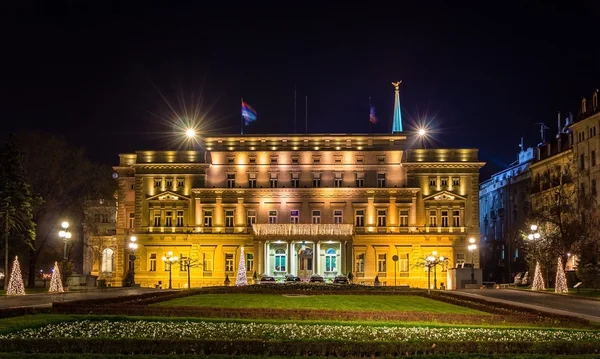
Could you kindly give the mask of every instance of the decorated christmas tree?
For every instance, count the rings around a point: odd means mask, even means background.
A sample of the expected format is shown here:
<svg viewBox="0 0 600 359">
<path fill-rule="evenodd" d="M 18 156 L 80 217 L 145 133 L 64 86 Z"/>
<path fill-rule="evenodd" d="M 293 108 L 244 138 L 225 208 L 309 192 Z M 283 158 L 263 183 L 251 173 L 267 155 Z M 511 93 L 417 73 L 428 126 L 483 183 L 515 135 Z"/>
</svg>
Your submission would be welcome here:
<svg viewBox="0 0 600 359">
<path fill-rule="evenodd" d="M 555 292 L 558 293 L 567 293 L 568 289 L 567 282 L 561 258 L 559 256 L 558 261 L 557 272 L 556 277 Z"/>
<path fill-rule="evenodd" d="M 531 289 L 536 291 L 541 290 L 545 290 L 544 280 L 543 279 L 539 262 L 536 262 L 536 266 L 535 268 L 533 284 Z"/>
<path fill-rule="evenodd" d="M 55 262 L 55 266 L 54 267 L 50 284 L 49 292 L 64 292 L 64 291 L 61 279 L 60 271 L 57 262 Z"/>
<path fill-rule="evenodd" d="M 245 261 L 244 248 L 242 245 L 241 251 L 237 277 L 236 282 L 236 286 L 244 286 L 248 284 L 247 281 L 246 270 Z"/>
<path fill-rule="evenodd" d="M 17 256 L 16 255 L 14 260 L 10 278 L 7 288 L 6 295 L 25 295 L 24 285 L 21 272 L 20 267 Z"/>
</svg>

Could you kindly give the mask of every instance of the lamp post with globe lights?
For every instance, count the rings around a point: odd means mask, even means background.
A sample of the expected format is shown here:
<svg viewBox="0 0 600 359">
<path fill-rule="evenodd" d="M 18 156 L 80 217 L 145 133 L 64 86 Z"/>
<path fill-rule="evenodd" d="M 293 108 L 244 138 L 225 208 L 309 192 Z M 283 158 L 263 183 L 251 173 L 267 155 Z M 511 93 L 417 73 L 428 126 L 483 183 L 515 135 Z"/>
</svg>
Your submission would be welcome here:
<svg viewBox="0 0 600 359">
<path fill-rule="evenodd" d="M 532 290 L 542 290 L 545 288 L 544 281 L 542 277 L 540 264 L 539 261 L 538 253 L 534 253 L 536 260 L 536 265 L 534 275 L 534 280 L 532 284 Z M 531 241 L 536 241 L 540 239 L 541 235 L 538 230 L 540 228 L 535 224 L 530 225 L 530 232 L 527 237 Z M 535 252 L 535 247 L 534 250 Z"/>
<path fill-rule="evenodd" d="M 178 257 L 177 256 L 173 256 L 173 252 L 169 251 L 166 256 L 163 256 L 162 259 L 165 264 L 168 264 L 169 280 L 169 282 L 168 289 L 172 289 L 172 265 L 176 263 L 178 261 Z"/>
<path fill-rule="evenodd" d="M 430 279 L 431 269 L 433 266 L 434 270 L 434 289 L 437 289 L 437 274 L 436 265 L 441 264 L 447 260 L 444 256 L 438 256 L 438 255 L 437 251 L 433 251 L 432 254 L 426 257 L 426 264 L 428 272 L 428 294 L 430 294 L 431 285 L 430 284 Z"/>
<path fill-rule="evenodd" d="M 136 244 L 137 238 L 136 236 L 130 236 L 129 241 L 130 241 L 128 245 L 132 252 L 132 253 L 129 257 L 131 265 L 130 271 L 131 273 L 131 286 L 135 286 L 135 262 L 136 258 L 135 253 L 138 247 L 138 246 L 137 242 Z"/>
<path fill-rule="evenodd" d="M 67 248 L 68 242 L 72 235 L 69 229 L 69 224 L 67 221 L 63 221 L 61 224 L 62 229 L 59 232 L 59 237 L 63 239 L 64 244 L 63 257 L 63 281 L 66 286 L 66 277 L 67 255 Z"/>
<path fill-rule="evenodd" d="M 471 252 L 472 261 L 471 264 L 471 283 L 474 284 L 475 284 L 474 270 L 474 253 L 477 248 L 477 245 L 474 243 L 476 242 L 475 238 L 471 237 L 469 240 L 468 250 Z"/>
</svg>

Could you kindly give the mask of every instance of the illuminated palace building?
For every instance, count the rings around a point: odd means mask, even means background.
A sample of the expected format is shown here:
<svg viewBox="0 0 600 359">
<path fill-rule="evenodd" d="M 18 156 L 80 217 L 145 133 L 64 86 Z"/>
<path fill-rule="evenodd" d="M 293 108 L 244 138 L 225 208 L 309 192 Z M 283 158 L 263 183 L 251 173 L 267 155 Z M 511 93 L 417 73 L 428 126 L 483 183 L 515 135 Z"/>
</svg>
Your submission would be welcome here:
<svg viewBox="0 0 600 359">
<path fill-rule="evenodd" d="M 390 134 L 374 134 L 235 135 L 202 138 L 203 151 L 143 151 L 120 155 L 120 164 L 114 167 L 120 188 L 117 204 L 115 230 L 87 236 L 86 270 L 114 287 L 123 285 L 134 268 L 135 283 L 144 287 L 154 287 L 160 282 L 165 289 L 171 274 L 173 288 L 186 288 L 189 282 L 192 287 L 223 284 L 226 276 L 235 284 L 242 247 L 248 279 L 266 274 L 279 278 L 291 273 L 306 281 L 312 274 L 319 274 L 327 280 L 337 275 L 351 272 L 355 283 L 372 284 L 377 276 L 381 283 L 427 287 L 427 273 L 423 260 L 434 251 L 448 258 L 447 264 L 434 267 L 440 282 L 445 282 L 446 269 L 464 261 L 471 262 L 468 237 L 479 239 L 478 208 L 479 162 L 476 149 L 432 149 L 410 148 L 414 140 L 398 130 Z M 131 261 L 130 236 L 137 237 L 136 259 Z M 171 264 L 162 259 L 169 256 L 178 258 Z M 475 252 L 475 267 L 479 267 L 478 252 Z"/>
</svg>

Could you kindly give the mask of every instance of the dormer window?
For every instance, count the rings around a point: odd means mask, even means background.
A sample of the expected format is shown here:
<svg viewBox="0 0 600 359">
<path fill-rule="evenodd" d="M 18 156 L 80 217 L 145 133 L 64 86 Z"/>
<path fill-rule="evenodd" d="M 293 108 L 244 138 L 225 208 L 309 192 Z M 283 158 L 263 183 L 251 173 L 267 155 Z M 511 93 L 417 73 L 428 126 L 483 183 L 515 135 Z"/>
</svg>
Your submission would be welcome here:
<svg viewBox="0 0 600 359">
<path fill-rule="evenodd" d="M 586 99 L 584 97 L 581 102 L 581 111 L 582 113 L 586 113 L 587 111 Z"/>
</svg>

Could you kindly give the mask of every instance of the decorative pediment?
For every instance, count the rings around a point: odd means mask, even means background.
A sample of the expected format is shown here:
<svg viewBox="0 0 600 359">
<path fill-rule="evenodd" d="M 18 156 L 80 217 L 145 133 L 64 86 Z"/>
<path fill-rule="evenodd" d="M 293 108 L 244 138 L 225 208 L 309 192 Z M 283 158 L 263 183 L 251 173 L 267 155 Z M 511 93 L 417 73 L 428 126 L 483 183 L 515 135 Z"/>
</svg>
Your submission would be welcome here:
<svg viewBox="0 0 600 359">
<path fill-rule="evenodd" d="M 435 193 L 424 198 L 424 200 L 429 201 L 427 200 L 442 201 L 462 201 L 466 200 L 466 198 L 448 191 L 440 191 L 442 192 Z"/>
<path fill-rule="evenodd" d="M 190 200 L 190 197 L 186 196 L 170 191 L 166 191 L 161 193 L 148 197 L 147 201 L 186 201 Z"/>
</svg>

